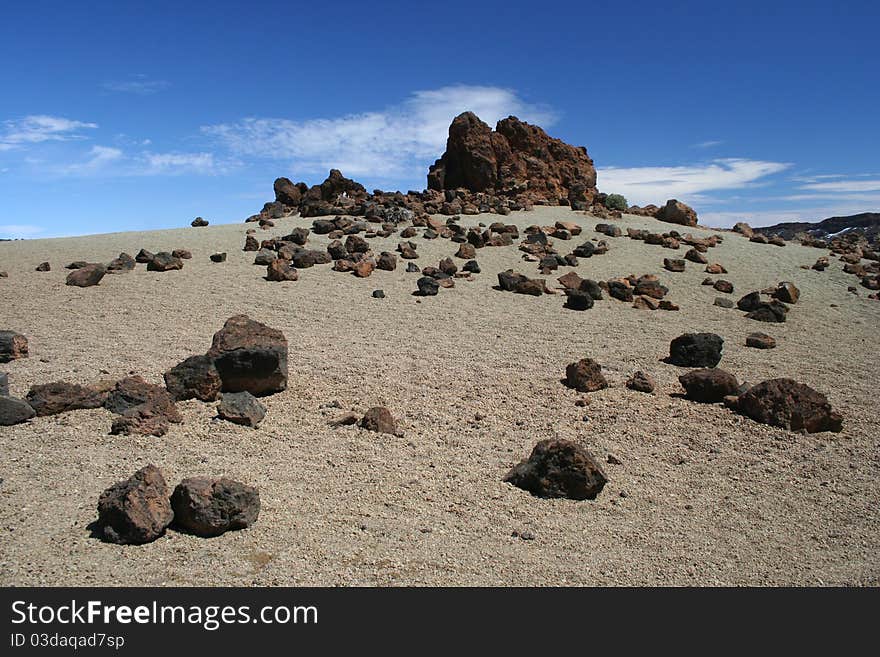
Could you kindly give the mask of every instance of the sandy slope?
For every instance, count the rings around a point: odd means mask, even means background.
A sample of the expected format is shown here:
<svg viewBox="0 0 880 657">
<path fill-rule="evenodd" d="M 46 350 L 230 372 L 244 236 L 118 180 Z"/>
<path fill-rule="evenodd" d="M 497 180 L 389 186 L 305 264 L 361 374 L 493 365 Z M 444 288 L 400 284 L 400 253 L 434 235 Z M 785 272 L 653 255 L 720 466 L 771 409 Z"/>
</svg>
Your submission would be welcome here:
<svg viewBox="0 0 880 657">
<path fill-rule="evenodd" d="M 7 364 L 13 394 L 23 396 L 31 384 L 63 379 L 84 383 L 134 372 L 160 384 L 162 372 L 189 355 L 204 352 L 227 316 L 243 312 L 284 331 L 291 345 L 289 389 L 264 401 L 270 412 L 258 431 L 214 420 L 213 405 L 192 401 L 179 404 L 186 421 L 161 438 L 109 436 L 111 415 L 104 410 L 78 411 L 0 429 L 0 584 L 295 585 L 480 584 L 880 584 L 880 463 L 876 389 L 879 304 L 845 292 L 854 281 L 835 260 L 825 273 L 799 269 L 826 252 L 793 245 L 784 248 L 755 244 L 730 233 L 709 258 L 727 266 L 738 296 L 783 280 L 794 280 L 803 294 L 784 325 L 763 325 L 711 304 L 718 292 L 700 285 L 704 268 L 689 263 L 683 275 L 661 271 L 668 250 L 623 238 L 610 240 L 610 253 L 581 262 L 578 274 L 595 278 L 658 272 L 681 312 L 650 312 L 607 299 L 585 313 L 563 310 L 561 296 L 528 297 L 495 291 L 496 273 L 511 266 L 535 276 L 536 264 L 522 263 L 516 247 L 478 250 L 483 275 L 420 301 L 412 295 L 417 274 L 379 271 L 364 281 L 320 267 L 304 270 L 298 283 L 267 283 L 250 253 L 241 253 L 245 225 L 1 243 L 0 327 L 18 330 L 30 338 L 31 358 Z M 172 532 L 146 547 L 119 547 L 89 537 L 99 492 L 147 463 L 159 464 L 172 486 L 184 476 L 224 474 L 259 487 L 264 509 L 255 527 L 208 540 Z M 677 398 L 679 369 L 660 362 L 673 336 L 696 330 L 716 331 L 726 339 L 722 366 L 749 381 L 789 375 L 824 391 L 845 417 L 844 433 L 803 436 L 753 423 L 719 406 L 700 405 Z M 500 479 L 539 439 L 556 436 L 576 440 L 602 458 L 613 452 L 623 463 L 606 467 L 610 482 L 596 502 L 537 499 Z M 74 259 L 105 260 L 140 249 L 189 248 L 194 255 L 181 272 L 110 275 L 95 289 L 65 287 L 63 265 Z M 325 425 L 342 410 L 324 407 L 336 400 L 344 410 L 387 404 L 402 421 L 403 438 Z M 581 396 L 558 383 L 566 363 L 588 355 L 603 363 L 612 388 L 593 394 L 587 409 L 573 404 Z M 541 208 L 504 219 L 521 225 L 579 220 L 591 237 L 596 219 L 561 208 Z M 629 391 L 622 384 L 635 369 L 650 371 L 659 383 L 654 396 Z M 421 267 L 454 253 L 456 244 L 418 239 Z M 780 342 L 772 352 L 747 349 L 744 336 L 755 329 L 769 332 Z M 674 226 L 628 216 L 619 225 L 667 230 Z M 269 235 L 282 235 L 305 220 L 285 218 Z M 228 250 L 228 263 L 212 264 L 208 254 Z M 51 260 L 54 272 L 33 272 L 40 261 Z M 511 536 L 514 531 L 534 533 L 531 542 Z M 374 288 L 384 288 L 386 300 L 371 299 Z M 394 237 L 373 248 L 393 251 Z M 486 214 L 463 223 L 497 219 Z"/>
</svg>

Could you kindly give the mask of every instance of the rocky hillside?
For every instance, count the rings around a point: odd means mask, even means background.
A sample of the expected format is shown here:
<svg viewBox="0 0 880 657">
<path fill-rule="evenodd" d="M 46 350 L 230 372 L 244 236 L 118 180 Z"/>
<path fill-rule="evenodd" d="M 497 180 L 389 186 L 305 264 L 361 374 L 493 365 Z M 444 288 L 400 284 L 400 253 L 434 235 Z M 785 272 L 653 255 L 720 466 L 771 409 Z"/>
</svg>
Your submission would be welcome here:
<svg viewBox="0 0 880 657">
<path fill-rule="evenodd" d="M 768 235 L 778 235 L 787 240 L 807 235 L 817 239 L 827 240 L 846 233 L 851 233 L 855 236 L 864 236 L 869 243 L 876 245 L 880 242 L 880 213 L 867 212 L 848 216 L 837 216 L 828 218 L 819 222 L 786 222 L 766 227 L 754 228 L 753 231 Z"/>
</svg>

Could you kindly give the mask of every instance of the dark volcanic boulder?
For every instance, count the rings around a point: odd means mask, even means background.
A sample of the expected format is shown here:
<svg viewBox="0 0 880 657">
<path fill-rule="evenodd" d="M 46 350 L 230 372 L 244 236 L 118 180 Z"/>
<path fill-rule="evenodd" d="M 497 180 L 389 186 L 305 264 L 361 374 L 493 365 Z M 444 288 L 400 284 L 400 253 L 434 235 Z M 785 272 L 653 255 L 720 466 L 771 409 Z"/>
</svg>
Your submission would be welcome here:
<svg viewBox="0 0 880 657">
<path fill-rule="evenodd" d="M 185 479 L 176 486 L 170 500 L 175 526 L 199 536 L 210 537 L 220 535 L 227 531 L 247 528 L 256 522 L 260 511 L 260 501 L 258 489 L 227 478 L 214 479 L 200 477 Z"/>
<path fill-rule="evenodd" d="M 217 409 L 219 418 L 238 424 L 256 428 L 265 417 L 266 409 L 255 397 L 248 392 L 244 391 L 235 393 L 223 393 Z"/>
<path fill-rule="evenodd" d="M 145 249 L 141 249 L 135 256 L 135 262 L 143 264 L 148 263 L 156 256 L 151 252 Z"/>
<path fill-rule="evenodd" d="M 0 426 L 10 426 L 27 421 L 35 416 L 35 411 L 26 401 L 5 395 L 0 395 Z"/>
<path fill-rule="evenodd" d="M 825 431 L 838 432 L 842 430 L 842 417 L 832 409 L 826 397 L 808 386 L 786 378 L 781 378 L 764 381 L 754 386 L 737 398 L 736 407 L 739 412 L 759 422 L 796 431 L 803 431 L 810 433 Z"/>
<path fill-rule="evenodd" d="M 170 394 L 164 387 L 148 383 L 141 376 L 131 376 L 117 381 L 113 389 L 109 391 L 103 405 L 108 410 L 116 414 L 123 414 L 128 411 L 144 405 L 150 406 L 159 414 L 166 416 L 171 422 L 181 422 L 182 418 L 179 413 Z"/>
<path fill-rule="evenodd" d="M 8 379 L 8 375 L 4 372 L 0 372 L 0 396 L 8 396 L 9 394 Z"/>
<path fill-rule="evenodd" d="M 781 302 L 793 304 L 798 302 L 800 291 L 792 282 L 781 282 L 773 293 L 773 297 Z"/>
<path fill-rule="evenodd" d="M 711 368 L 716 366 L 721 359 L 723 343 L 723 339 L 715 333 L 688 333 L 680 336 L 671 341 L 668 362 L 674 365 L 685 367 Z"/>
<path fill-rule="evenodd" d="M 449 129 L 446 151 L 430 168 L 428 175 L 428 189 L 441 191 L 464 188 L 471 192 L 485 192 L 498 195 L 516 196 L 527 190 L 530 197 L 557 204 L 564 198 L 587 207 L 592 203 L 596 193 L 596 171 L 585 148 L 571 146 L 548 136 L 541 128 L 527 124 L 512 116 L 498 122 L 494 131 L 471 112 L 465 112 L 454 119 Z"/>
<path fill-rule="evenodd" d="M 244 315 L 236 315 L 227 320 L 223 328 L 214 335 L 212 346 L 207 355 L 212 358 L 221 379 L 223 392 L 236 392 L 247 391 L 257 396 L 281 392 L 287 385 L 288 343 L 282 332 L 255 321 Z"/>
<path fill-rule="evenodd" d="M 107 266 L 107 272 L 127 272 L 135 269 L 136 264 L 136 260 L 126 252 L 121 252 L 118 257 L 110 262 Z"/>
<path fill-rule="evenodd" d="M 159 252 L 154 255 L 152 259 L 147 264 L 148 271 L 155 271 L 162 272 L 182 269 L 183 265 L 182 259 L 167 252 Z"/>
<path fill-rule="evenodd" d="M 186 359 L 164 374 L 166 387 L 172 398 L 178 401 L 195 398 L 205 401 L 212 401 L 217 399 L 220 393 L 222 383 L 218 372 L 211 357 L 204 355 L 196 355 Z"/>
<path fill-rule="evenodd" d="M 205 227 L 209 225 L 209 222 L 201 217 L 196 217 L 191 223 L 191 227 Z"/>
<path fill-rule="evenodd" d="M 26 397 L 27 400 L 38 416 L 46 416 L 81 409 L 91 409 L 103 406 L 108 393 L 92 387 L 65 382 L 55 382 L 47 384 L 40 384 L 32 386 Z"/>
<path fill-rule="evenodd" d="M 210 260 L 215 263 L 221 263 L 226 261 L 227 257 L 227 253 L 225 251 L 220 253 L 214 253 L 209 256 Z"/>
<path fill-rule="evenodd" d="M 736 394 L 739 385 L 735 376 L 720 368 L 696 369 L 678 377 L 686 392 L 687 398 L 698 402 L 711 403 L 722 402 L 726 396 Z"/>
<path fill-rule="evenodd" d="M 437 295 L 439 289 L 439 285 L 436 279 L 428 276 L 423 276 L 417 280 L 417 296 L 432 296 Z"/>
<path fill-rule="evenodd" d="M 761 302 L 750 312 L 745 317 L 758 321 L 774 323 L 782 323 L 786 321 L 786 315 L 789 308 L 777 300 L 773 300 L 769 302 Z"/>
<path fill-rule="evenodd" d="M 586 358 L 570 364 L 566 368 L 566 377 L 564 381 L 565 385 L 581 392 L 592 392 L 609 387 L 602 373 L 600 364 L 592 359 Z"/>
<path fill-rule="evenodd" d="M 169 489 L 159 469 L 153 465 L 148 465 L 137 472 L 127 480 L 119 482 L 104 491 L 98 500 L 98 511 L 97 530 L 105 541 L 122 544 L 143 544 L 154 540 L 161 536 L 174 518 L 169 496 Z"/>
<path fill-rule="evenodd" d="M 697 216 L 695 211 L 687 205 L 675 199 L 669 199 L 665 206 L 658 210 L 654 216 L 661 221 L 692 227 L 697 225 Z"/>
<path fill-rule="evenodd" d="M 739 299 L 736 304 L 738 309 L 745 312 L 750 312 L 757 309 L 762 303 L 761 297 L 759 292 L 753 291 Z"/>
<path fill-rule="evenodd" d="M 575 443 L 565 440 L 542 440 L 536 444 L 529 458 L 518 464 L 507 473 L 503 480 L 540 497 L 551 498 L 566 498 L 578 500 L 595 499 L 608 481 L 605 473 L 591 454 Z"/>
<path fill-rule="evenodd" d="M 5 330 L 0 330 L 0 362 L 4 363 L 13 360 L 28 357 L 29 346 L 27 338 L 23 335 L 13 331 Z"/>
<path fill-rule="evenodd" d="M 107 268 L 102 264 L 88 264 L 83 267 L 70 272 L 66 278 L 66 285 L 71 286 L 84 287 L 88 287 L 96 285 L 101 281 L 107 272 Z"/>
<path fill-rule="evenodd" d="M 578 290 L 566 290 L 567 298 L 564 307 L 573 310 L 583 311 L 592 308 L 594 304 L 594 300 L 588 293 Z"/>
<path fill-rule="evenodd" d="M 275 180 L 273 185 L 276 199 L 277 202 L 290 207 L 298 207 L 302 199 L 302 192 L 300 188 L 295 185 L 287 178 L 280 177 Z"/>
</svg>

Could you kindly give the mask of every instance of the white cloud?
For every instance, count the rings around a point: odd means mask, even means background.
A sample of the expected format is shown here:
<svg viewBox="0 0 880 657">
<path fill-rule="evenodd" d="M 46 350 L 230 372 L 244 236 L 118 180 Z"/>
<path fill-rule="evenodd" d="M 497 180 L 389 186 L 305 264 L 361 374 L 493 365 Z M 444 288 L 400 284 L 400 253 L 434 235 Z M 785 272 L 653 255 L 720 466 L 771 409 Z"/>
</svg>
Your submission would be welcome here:
<svg viewBox="0 0 880 657">
<path fill-rule="evenodd" d="M 209 174 L 219 172 L 227 166 L 216 161 L 212 153 L 158 153 L 146 152 L 139 156 L 138 160 L 141 165 L 139 169 L 143 175 L 166 174 L 194 173 Z"/>
<path fill-rule="evenodd" d="M 146 151 L 128 153 L 119 148 L 104 146 L 93 146 L 80 161 L 60 165 L 42 160 L 31 160 L 30 165 L 42 172 L 58 176 L 84 176 L 121 177 L 192 174 L 197 175 L 210 175 L 226 173 L 238 165 L 235 161 L 227 159 L 217 159 L 212 153 L 206 152 L 192 153 L 170 152 L 165 153 Z"/>
<path fill-rule="evenodd" d="M 113 162 L 117 162 L 123 158 L 123 151 L 117 148 L 101 146 L 96 146 L 91 147 L 86 160 L 61 166 L 56 169 L 57 172 L 68 175 L 75 174 L 85 174 L 100 171 Z"/>
<path fill-rule="evenodd" d="M 660 204 L 671 198 L 676 198 L 685 202 L 699 200 L 702 192 L 714 190 L 734 189 L 757 185 L 759 180 L 787 169 L 791 165 L 784 163 L 745 159 L 718 159 L 706 164 L 685 166 L 669 166 L 622 168 L 618 167 L 599 168 L 598 173 L 598 186 L 603 192 L 623 194 L 629 203 L 642 205 L 650 203 Z"/>
<path fill-rule="evenodd" d="M 164 80 L 151 80 L 142 75 L 137 75 L 134 80 L 105 82 L 102 86 L 105 90 L 115 92 L 126 93 L 130 93 L 138 95 L 152 95 L 169 87 L 170 83 Z"/>
<path fill-rule="evenodd" d="M 0 238 L 7 239 L 15 239 L 28 238 L 43 232 L 44 228 L 40 226 L 25 224 L 6 224 L 0 226 Z"/>
<path fill-rule="evenodd" d="M 449 125 L 454 117 L 463 111 L 472 111 L 492 127 L 501 118 L 513 114 L 526 121 L 545 126 L 554 123 L 555 115 L 546 108 L 526 103 L 512 90 L 487 86 L 460 86 L 415 92 L 401 104 L 379 111 L 302 121 L 274 118 L 247 118 L 235 123 L 202 127 L 202 132 L 213 137 L 237 155 L 291 161 L 294 176 L 310 173 L 325 174 L 331 168 L 338 168 L 349 176 L 370 176 L 380 180 L 406 179 L 412 181 L 424 179 L 428 165 L 444 151 Z"/>
<path fill-rule="evenodd" d="M 880 179 L 868 180 L 849 180 L 843 179 L 830 182 L 812 182 L 802 185 L 799 189 L 821 192 L 839 193 L 860 192 L 880 192 Z"/>
<path fill-rule="evenodd" d="M 66 141 L 85 138 L 80 134 L 81 130 L 98 128 L 97 124 L 46 115 L 30 115 L 18 120 L 8 120 L 3 122 L 3 131 L 0 135 L 0 150 L 10 150 L 28 145 L 50 141 Z"/>
<path fill-rule="evenodd" d="M 706 149 L 718 146 L 724 143 L 722 140 L 708 140 L 706 141 L 700 142 L 692 145 L 692 148 L 702 149 Z"/>
</svg>

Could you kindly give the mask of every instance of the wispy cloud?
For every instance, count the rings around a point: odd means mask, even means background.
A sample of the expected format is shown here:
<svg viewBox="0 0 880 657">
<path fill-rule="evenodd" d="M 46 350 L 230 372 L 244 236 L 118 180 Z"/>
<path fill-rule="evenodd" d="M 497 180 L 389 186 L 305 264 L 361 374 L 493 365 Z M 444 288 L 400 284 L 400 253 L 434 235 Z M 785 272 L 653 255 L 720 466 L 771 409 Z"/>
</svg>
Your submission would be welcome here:
<svg viewBox="0 0 880 657">
<path fill-rule="evenodd" d="M 237 167 L 237 162 L 227 158 L 219 159 L 211 152 L 186 153 L 182 152 L 161 152 L 143 151 L 128 153 L 119 148 L 104 146 L 93 146 L 79 161 L 58 165 L 54 165 L 41 160 L 34 161 L 32 165 L 51 175 L 77 177 L 112 176 L 127 177 L 138 176 L 212 175 L 226 173 Z"/>
<path fill-rule="evenodd" d="M 834 181 L 824 182 L 812 182 L 802 185 L 799 189 L 821 192 L 841 193 L 862 192 L 880 192 L 880 179 L 866 180 L 839 179 Z"/>
<path fill-rule="evenodd" d="M 415 92 L 401 104 L 378 111 L 301 121 L 278 118 L 247 118 L 237 122 L 203 127 L 202 131 L 239 156 L 290 161 L 294 174 L 324 173 L 333 166 L 352 176 L 370 176 L 379 180 L 423 180 L 428 165 L 444 151 L 450 121 L 459 113 L 469 110 L 491 125 L 508 114 L 515 114 L 524 120 L 546 126 L 555 122 L 555 114 L 546 107 L 527 103 L 512 90 L 488 86 L 459 86 Z"/>
<path fill-rule="evenodd" d="M 649 203 L 659 204 L 670 198 L 677 198 L 685 201 L 699 199 L 702 192 L 717 190 L 735 189 L 758 185 L 762 179 L 785 170 L 791 165 L 785 163 L 746 159 L 717 159 L 705 164 L 685 166 L 666 166 L 625 168 L 613 167 L 600 169 L 598 173 L 598 185 L 603 191 L 623 194 L 629 202 L 641 205 Z"/>
<path fill-rule="evenodd" d="M 21 119 L 4 121 L 2 133 L 0 133 L 0 150 L 10 150 L 49 141 L 68 141 L 86 138 L 81 131 L 98 128 L 97 124 L 93 123 L 46 115 L 30 115 Z"/>
<path fill-rule="evenodd" d="M 107 91 L 122 93 L 129 93 L 139 95 L 151 95 L 159 92 L 169 87 L 170 83 L 164 80 L 153 80 L 149 79 L 144 75 L 137 75 L 132 79 L 124 81 L 112 81 L 103 83 L 102 87 Z"/>
<path fill-rule="evenodd" d="M 692 148 L 701 149 L 707 149 L 715 147 L 725 143 L 721 140 L 708 140 L 706 141 L 696 143 L 691 146 Z"/>
<path fill-rule="evenodd" d="M 30 224 L 6 224 L 0 226 L 0 238 L 7 239 L 19 239 L 32 237 L 45 231 L 44 227 Z"/>
</svg>

